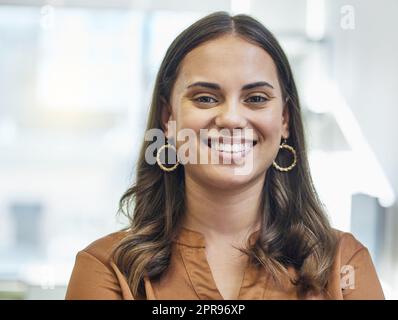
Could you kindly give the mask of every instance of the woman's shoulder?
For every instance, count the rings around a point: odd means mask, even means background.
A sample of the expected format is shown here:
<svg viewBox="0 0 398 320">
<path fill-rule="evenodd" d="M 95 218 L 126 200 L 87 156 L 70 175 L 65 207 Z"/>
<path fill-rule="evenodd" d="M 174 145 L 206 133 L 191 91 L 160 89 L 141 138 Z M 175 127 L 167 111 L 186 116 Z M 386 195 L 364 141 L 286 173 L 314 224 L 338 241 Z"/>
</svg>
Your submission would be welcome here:
<svg viewBox="0 0 398 320">
<path fill-rule="evenodd" d="M 83 252 L 92 256 L 104 264 L 107 265 L 110 263 L 112 251 L 120 242 L 124 238 L 128 235 L 128 231 L 118 231 L 106 235 L 97 239 L 93 241 L 87 246 L 78 253 Z"/>
<path fill-rule="evenodd" d="M 338 239 L 337 248 L 334 264 L 332 271 L 332 278 L 330 281 L 332 293 L 334 287 L 336 295 L 344 299 L 371 299 L 373 300 L 384 299 L 384 294 L 370 253 L 367 247 L 351 232 L 346 232 L 334 229 Z"/>
<path fill-rule="evenodd" d="M 127 284 L 118 271 L 113 267 L 112 260 L 112 252 L 115 247 L 128 233 L 124 231 L 118 231 L 99 238 L 91 243 L 83 249 L 78 252 L 65 297 L 67 300 L 71 299 L 75 300 L 86 299 L 114 299 L 131 298 Z"/>
<path fill-rule="evenodd" d="M 337 251 L 339 255 L 342 262 L 346 262 L 350 260 L 353 256 L 362 251 L 367 251 L 367 247 L 358 240 L 353 233 L 340 230 L 336 229 L 333 229 L 337 239 Z"/>
</svg>

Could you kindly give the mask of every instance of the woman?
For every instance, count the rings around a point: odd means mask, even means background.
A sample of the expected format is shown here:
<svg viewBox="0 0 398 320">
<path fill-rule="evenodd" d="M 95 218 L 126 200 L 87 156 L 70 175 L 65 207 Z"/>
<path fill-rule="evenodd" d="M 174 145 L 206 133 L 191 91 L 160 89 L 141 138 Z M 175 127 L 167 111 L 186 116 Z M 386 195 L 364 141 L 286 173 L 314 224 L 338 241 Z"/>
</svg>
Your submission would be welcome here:
<svg viewBox="0 0 398 320">
<path fill-rule="evenodd" d="M 145 141 L 141 148 L 135 184 L 121 197 L 120 208 L 130 219 L 130 227 L 99 239 L 78 253 L 66 295 L 66 299 L 384 299 L 383 293 L 368 250 L 351 235 L 331 228 L 313 186 L 308 166 L 298 94 L 288 61 L 274 36 L 259 22 L 247 15 L 231 16 L 224 12 L 216 12 L 201 19 L 182 32 L 173 42 L 165 55 L 156 79 L 147 129 L 161 129 L 168 141 L 155 151 L 158 161 L 148 161 L 152 141 Z M 200 153 L 206 157 L 214 155 L 223 163 L 186 161 L 181 163 L 183 144 L 178 133 L 188 129 L 196 135 L 190 142 L 188 153 Z M 175 149 L 178 162 L 162 161 L 161 154 Z M 250 169 L 243 173 L 237 170 L 248 165 Z M 207 132 L 204 139 L 201 130 Z"/>
</svg>

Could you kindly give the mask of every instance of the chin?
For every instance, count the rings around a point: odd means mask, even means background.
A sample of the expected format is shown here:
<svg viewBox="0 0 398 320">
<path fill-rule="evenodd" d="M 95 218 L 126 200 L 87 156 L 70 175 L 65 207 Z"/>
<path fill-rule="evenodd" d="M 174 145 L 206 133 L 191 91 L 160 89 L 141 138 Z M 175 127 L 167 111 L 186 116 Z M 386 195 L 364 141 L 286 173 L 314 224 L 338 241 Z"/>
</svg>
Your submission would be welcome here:
<svg viewBox="0 0 398 320">
<path fill-rule="evenodd" d="M 202 180 L 202 183 L 218 189 L 222 189 L 227 190 L 233 189 L 240 188 L 249 183 L 257 176 L 255 168 L 248 174 L 236 174 L 237 166 L 225 165 L 215 165 L 210 164 L 208 165 L 201 165 L 196 168 L 192 170 L 192 174 L 196 176 L 196 179 Z"/>
</svg>

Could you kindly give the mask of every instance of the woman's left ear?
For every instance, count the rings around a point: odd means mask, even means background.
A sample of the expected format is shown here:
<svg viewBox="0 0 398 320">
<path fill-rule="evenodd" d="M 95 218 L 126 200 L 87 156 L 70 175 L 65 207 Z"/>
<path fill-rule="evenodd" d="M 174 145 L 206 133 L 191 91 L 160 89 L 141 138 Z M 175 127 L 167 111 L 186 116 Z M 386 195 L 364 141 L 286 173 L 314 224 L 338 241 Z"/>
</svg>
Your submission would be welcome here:
<svg viewBox="0 0 398 320">
<path fill-rule="evenodd" d="M 282 134 L 283 138 L 287 139 L 288 138 L 290 134 L 289 129 L 289 123 L 290 115 L 289 110 L 287 102 L 284 106 L 283 112 L 282 115 Z"/>
<path fill-rule="evenodd" d="M 170 138 L 168 137 L 169 133 L 169 129 L 168 127 L 169 121 L 173 120 L 170 104 L 162 97 L 160 98 L 161 104 L 160 106 L 161 110 L 161 125 L 163 130 L 166 137 L 166 138 Z"/>
</svg>

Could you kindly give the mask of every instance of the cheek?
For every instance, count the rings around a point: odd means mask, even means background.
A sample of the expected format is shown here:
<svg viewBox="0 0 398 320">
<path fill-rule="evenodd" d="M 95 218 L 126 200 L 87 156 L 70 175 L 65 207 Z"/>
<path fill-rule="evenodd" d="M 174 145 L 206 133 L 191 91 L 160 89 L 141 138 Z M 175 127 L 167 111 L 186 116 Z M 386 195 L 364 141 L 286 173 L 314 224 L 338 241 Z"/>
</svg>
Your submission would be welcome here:
<svg viewBox="0 0 398 320">
<path fill-rule="evenodd" d="M 198 149 L 198 140 L 200 137 L 200 129 L 204 129 L 208 127 L 208 125 L 211 120 L 211 116 L 209 117 L 208 111 L 195 109 L 195 108 L 181 106 L 175 116 L 176 126 L 176 133 L 178 138 L 177 145 L 179 149 L 183 145 L 188 146 L 187 144 L 189 141 L 189 148 Z"/>
<path fill-rule="evenodd" d="M 209 110 L 202 110 L 185 106 L 181 106 L 175 118 L 177 126 L 177 130 L 179 130 L 188 128 L 199 134 L 199 130 L 206 128 L 211 120 L 212 116 L 209 112 Z"/>
<path fill-rule="evenodd" d="M 257 114 L 255 118 L 254 116 L 251 122 L 252 122 L 253 126 L 260 136 L 263 141 L 269 143 L 275 142 L 279 145 L 282 133 L 282 115 L 277 112 L 265 112 L 262 114 Z"/>
<path fill-rule="evenodd" d="M 279 151 L 279 146 L 281 141 L 282 131 L 282 114 L 269 112 L 257 116 L 252 122 L 255 129 L 260 136 L 260 142 L 259 147 L 257 150 L 257 160 L 261 160 L 257 163 L 262 166 L 269 167 L 277 155 Z"/>
</svg>

